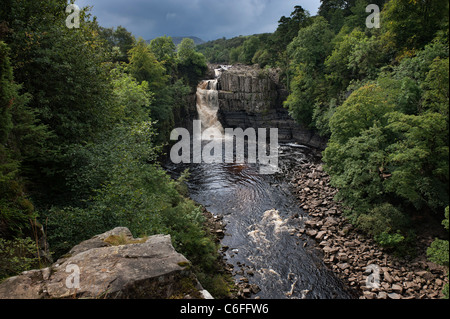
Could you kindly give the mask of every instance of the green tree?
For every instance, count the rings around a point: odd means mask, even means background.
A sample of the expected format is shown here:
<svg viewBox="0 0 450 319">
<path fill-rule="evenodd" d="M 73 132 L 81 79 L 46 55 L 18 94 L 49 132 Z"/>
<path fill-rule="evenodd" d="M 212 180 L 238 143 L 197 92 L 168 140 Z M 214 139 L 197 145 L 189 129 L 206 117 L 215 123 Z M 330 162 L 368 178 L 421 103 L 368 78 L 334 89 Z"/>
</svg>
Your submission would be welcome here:
<svg viewBox="0 0 450 319">
<path fill-rule="evenodd" d="M 344 23 L 344 17 L 347 15 L 349 7 L 348 1 L 344 0 L 321 0 L 321 4 L 318 11 L 318 14 L 323 17 L 329 22 L 332 29 L 337 33 L 341 28 Z"/>
<path fill-rule="evenodd" d="M 386 148 L 389 142 L 384 126 L 386 125 L 385 115 L 394 110 L 394 105 L 389 103 L 388 96 L 379 86 L 373 84 L 362 87 L 356 91 L 340 106 L 336 110 L 330 120 L 331 137 L 328 145 L 323 154 L 323 158 L 326 164 L 326 168 L 331 176 L 331 183 L 339 189 L 339 196 L 345 204 L 358 214 L 367 212 L 373 205 L 383 199 L 385 190 L 383 173 L 387 171 L 387 157 Z"/>
<path fill-rule="evenodd" d="M 318 97 L 327 96 L 327 87 L 325 86 L 324 65 L 325 60 L 330 53 L 332 49 L 331 45 L 334 34 L 329 28 L 328 22 L 322 17 L 317 17 L 313 24 L 300 30 L 297 36 L 289 45 L 287 51 L 291 60 L 291 65 L 294 75 L 290 85 L 291 93 L 284 104 L 294 119 L 303 124 L 314 127 L 312 120 L 315 105 Z"/>
<path fill-rule="evenodd" d="M 125 28 L 119 25 L 116 29 L 112 28 L 104 28 L 98 25 L 99 36 L 106 41 L 108 47 L 111 52 L 113 62 L 121 62 L 128 63 L 128 51 L 132 48 L 135 43 L 135 39 L 131 33 Z"/>
<path fill-rule="evenodd" d="M 239 58 L 244 47 L 240 46 L 236 48 L 232 48 L 229 53 L 229 57 L 230 63 L 237 63 L 239 60 Z"/>
<path fill-rule="evenodd" d="M 387 180 L 386 189 L 396 194 L 419 209 L 426 207 L 436 210 L 448 204 L 448 185 L 449 177 L 448 160 L 449 156 L 448 137 L 448 119 L 440 113 L 429 112 L 419 115 L 408 115 L 396 112 L 388 115 L 389 123 L 387 127 L 395 137 L 395 141 L 388 147 L 392 176 Z"/>
<path fill-rule="evenodd" d="M 201 53 L 197 52 L 195 48 L 195 44 L 193 40 L 188 38 L 184 38 L 178 46 L 177 51 L 178 70 L 182 76 L 190 86 L 196 86 L 205 74 L 207 70 L 207 66 L 205 57 Z"/>
<path fill-rule="evenodd" d="M 162 88 L 167 82 L 168 78 L 166 75 L 166 70 L 161 62 L 158 61 L 150 48 L 142 38 L 140 38 L 135 45 L 129 52 L 129 59 L 130 63 L 128 64 L 127 69 L 134 78 L 140 83 L 144 81 L 148 83 L 150 91 L 154 92 Z"/>
<path fill-rule="evenodd" d="M 446 0 L 392 0 L 387 2 L 382 13 L 382 27 L 392 38 L 397 48 L 406 49 L 418 49 L 422 48 L 436 36 L 437 31 L 448 27 L 449 9 L 449 2 Z"/>
<path fill-rule="evenodd" d="M 351 67 L 350 62 L 351 57 L 357 46 L 366 38 L 365 34 L 358 29 L 354 29 L 350 34 L 346 35 L 336 44 L 332 53 L 327 58 L 325 62 L 327 77 L 333 89 L 332 93 L 334 97 L 339 97 L 339 94 L 348 87 L 351 81 L 357 78 L 357 69 Z"/>
<path fill-rule="evenodd" d="M 251 36 L 243 43 L 242 47 L 242 51 L 239 57 L 239 62 L 246 64 L 252 64 L 252 60 L 260 45 L 260 43 L 258 37 L 252 36 Z"/>
<path fill-rule="evenodd" d="M 435 239 L 427 250 L 427 254 L 429 259 L 433 262 L 446 267 L 448 272 L 449 262 L 449 241 L 441 239 Z M 442 222 L 442 224 L 447 231 L 449 230 L 449 205 L 445 209 L 445 218 Z M 449 287 L 448 283 L 444 286 L 443 293 L 445 298 L 448 299 L 449 297 Z"/>
<path fill-rule="evenodd" d="M 153 39 L 150 43 L 150 50 L 155 56 L 158 61 L 161 62 L 169 74 L 173 77 L 176 75 L 176 47 L 171 37 L 163 36 L 165 37 L 160 37 Z"/>
<path fill-rule="evenodd" d="M 434 112 L 438 112 L 448 119 L 449 113 L 449 89 L 448 85 L 449 81 L 449 57 L 442 59 L 438 57 L 433 62 L 430 67 L 430 69 L 422 85 L 422 89 L 424 90 L 423 100 L 423 105 L 425 109 Z"/>
<path fill-rule="evenodd" d="M 30 234 L 29 222 L 34 216 L 34 207 L 25 191 L 24 171 L 30 168 L 24 163 L 40 156 L 43 144 L 49 135 L 46 127 L 38 122 L 35 112 L 28 105 L 30 98 L 29 94 L 20 94 L 21 86 L 15 83 L 9 56 L 9 48 L 4 42 L 0 41 L 0 160 L 0 235 L 7 237 L 25 234 Z"/>
</svg>

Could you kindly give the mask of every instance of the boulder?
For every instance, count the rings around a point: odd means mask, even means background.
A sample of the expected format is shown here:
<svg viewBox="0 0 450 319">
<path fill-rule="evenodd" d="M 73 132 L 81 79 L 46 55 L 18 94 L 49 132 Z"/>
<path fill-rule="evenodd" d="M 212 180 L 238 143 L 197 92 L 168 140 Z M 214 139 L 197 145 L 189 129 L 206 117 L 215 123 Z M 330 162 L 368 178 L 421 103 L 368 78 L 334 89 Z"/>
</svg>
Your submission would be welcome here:
<svg viewBox="0 0 450 319">
<path fill-rule="evenodd" d="M 117 298 L 124 299 L 147 298 L 157 298 L 162 299 L 174 297 L 181 298 L 188 296 L 192 298 L 210 298 L 209 293 L 205 292 L 195 277 L 189 269 L 190 262 L 182 255 L 176 252 L 172 245 L 170 235 L 157 235 L 146 238 L 135 239 L 127 228 L 120 227 L 89 239 L 72 248 L 70 252 L 48 268 L 24 272 L 17 276 L 9 278 L 0 285 L 0 298 L 24 299 L 71 298 Z"/>
</svg>

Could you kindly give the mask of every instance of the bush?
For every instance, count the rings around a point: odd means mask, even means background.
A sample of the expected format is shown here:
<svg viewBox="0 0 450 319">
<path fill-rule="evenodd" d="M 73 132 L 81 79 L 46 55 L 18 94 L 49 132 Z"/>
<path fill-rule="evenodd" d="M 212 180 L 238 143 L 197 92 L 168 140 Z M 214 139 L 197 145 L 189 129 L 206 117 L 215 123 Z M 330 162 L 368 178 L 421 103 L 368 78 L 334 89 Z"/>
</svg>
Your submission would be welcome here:
<svg viewBox="0 0 450 319">
<path fill-rule="evenodd" d="M 0 280 L 12 276 L 16 275 L 24 271 L 34 268 L 39 264 L 39 260 L 37 256 L 37 248 L 36 243 L 31 240 L 28 236 L 27 238 L 16 238 L 12 240 L 7 240 L 0 238 Z"/>
<path fill-rule="evenodd" d="M 383 204 L 376 206 L 372 209 L 366 214 L 360 215 L 357 220 L 357 226 L 364 231 L 370 235 L 375 237 L 379 236 L 385 240 L 389 238 L 388 234 L 404 228 L 408 225 L 408 220 L 407 216 L 398 209 L 389 203 L 383 203 Z M 390 241 L 394 240 L 400 240 L 400 236 L 393 235 Z"/>
<path fill-rule="evenodd" d="M 413 247 L 415 235 L 414 231 L 409 228 L 410 222 L 409 217 L 398 208 L 389 203 L 382 203 L 384 204 L 377 205 L 366 214 L 360 214 L 356 221 L 357 227 L 373 237 L 374 239 L 379 245 L 392 250 L 397 254 L 402 256 L 415 254 Z"/>
<path fill-rule="evenodd" d="M 375 237 L 375 239 L 380 245 L 384 247 L 393 248 L 397 247 L 402 243 L 404 242 L 405 238 L 405 237 L 398 232 L 391 234 L 386 231 L 385 231 Z"/>
<path fill-rule="evenodd" d="M 429 260 L 440 265 L 447 267 L 447 271 L 448 273 L 449 261 L 449 240 L 436 239 L 430 246 L 427 250 L 427 253 Z M 442 223 L 445 229 L 449 230 L 449 205 L 445 209 L 445 218 Z M 448 282 L 444 287 L 442 291 L 446 299 L 449 299 L 449 287 Z"/>
</svg>

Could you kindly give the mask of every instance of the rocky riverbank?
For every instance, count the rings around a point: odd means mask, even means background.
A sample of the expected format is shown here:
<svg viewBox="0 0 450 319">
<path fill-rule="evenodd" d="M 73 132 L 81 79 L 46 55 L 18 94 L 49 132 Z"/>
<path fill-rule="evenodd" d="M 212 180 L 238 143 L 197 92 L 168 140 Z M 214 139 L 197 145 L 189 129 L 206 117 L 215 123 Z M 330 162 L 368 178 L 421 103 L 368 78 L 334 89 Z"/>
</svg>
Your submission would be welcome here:
<svg viewBox="0 0 450 319">
<path fill-rule="evenodd" d="M 300 201 L 302 209 L 310 216 L 304 221 L 304 228 L 300 230 L 298 236 L 309 236 L 315 239 L 318 246 L 323 253 L 324 262 L 362 299 L 437 299 L 443 297 L 442 291 L 444 284 L 449 282 L 445 268 L 428 261 L 426 257 L 426 249 L 434 239 L 434 234 L 417 236 L 417 257 L 409 260 L 396 257 L 386 250 L 379 246 L 370 238 L 361 233 L 350 224 L 343 215 L 340 205 L 332 199 L 338 191 L 329 185 L 330 177 L 324 172 L 321 163 L 315 164 L 305 164 L 298 168 L 292 173 L 291 184 Z"/>
<path fill-rule="evenodd" d="M 238 281 L 234 281 L 233 276 L 234 267 L 232 264 L 228 264 L 225 259 L 225 252 L 230 248 L 226 246 L 221 246 L 220 251 L 221 258 L 219 262 L 220 264 L 220 271 L 226 274 L 231 282 L 230 287 L 230 292 L 229 299 L 248 299 L 261 290 L 256 284 L 250 284 L 248 278 L 243 276 Z M 211 213 L 201 206 L 205 220 L 204 225 L 208 233 L 213 237 L 218 245 L 225 235 L 225 227 L 222 216 L 215 216 Z M 241 269 L 237 270 L 237 273 L 244 274 L 245 265 L 240 265 Z M 252 275 L 252 271 L 247 269 L 247 275 Z"/>
</svg>

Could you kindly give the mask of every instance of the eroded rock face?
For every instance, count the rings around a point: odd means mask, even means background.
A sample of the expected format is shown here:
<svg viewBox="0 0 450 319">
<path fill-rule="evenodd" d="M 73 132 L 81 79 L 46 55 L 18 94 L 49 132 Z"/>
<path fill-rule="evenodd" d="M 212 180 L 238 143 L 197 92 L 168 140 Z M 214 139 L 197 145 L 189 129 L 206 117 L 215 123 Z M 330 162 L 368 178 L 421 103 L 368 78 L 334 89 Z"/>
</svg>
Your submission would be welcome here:
<svg viewBox="0 0 450 319">
<path fill-rule="evenodd" d="M 279 141 L 295 141 L 308 146 L 321 149 L 325 148 L 326 140 L 317 135 L 315 132 L 295 122 L 290 116 L 288 112 L 283 106 L 283 102 L 287 99 L 288 93 L 284 87 L 280 84 L 279 76 L 275 70 L 264 70 L 249 66 L 238 65 L 230 68 L 222 73 L 218 81 L 219 97 L 219 119 L 224 127 L 245 129 L 250 127 L 255 128 L 278 128 Z"/>
<path fill-rule="evenodd" d="M 4 281 L 0 286 L 0 298 L 24 298 L 28 299 L 59 298 L 155 298 L 163 299 L 173 297 L 180 298 L 186 297 L 195 298 L 203 298 L 208 295 L 203 289 L 189 269 L 190 262 L 173 248 L 170 235 L 157 235 L 142 239 L 135 239 L 127 228 L 117 228 L 92 238 L 79 244 L 50 267 L 44 269 L 28 271 Z"/>
</svg>

